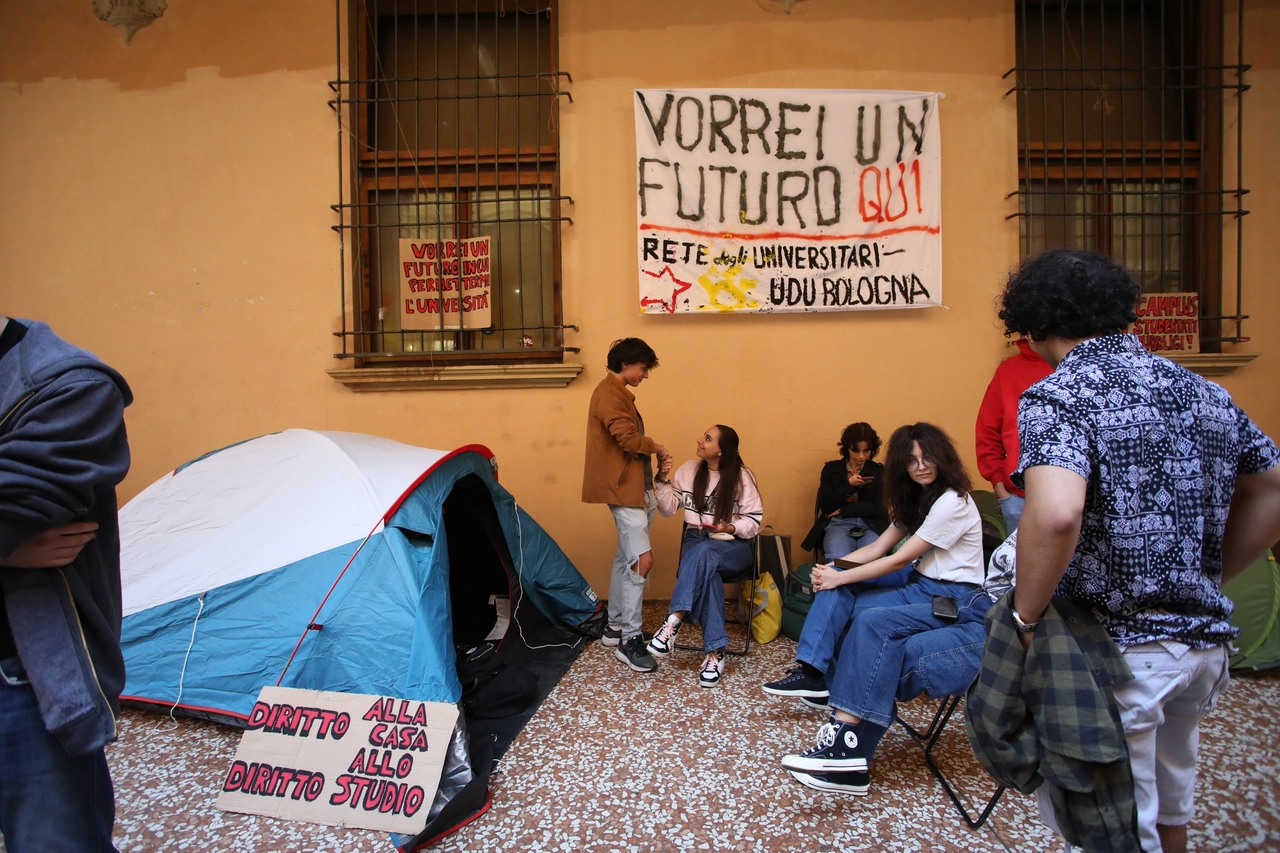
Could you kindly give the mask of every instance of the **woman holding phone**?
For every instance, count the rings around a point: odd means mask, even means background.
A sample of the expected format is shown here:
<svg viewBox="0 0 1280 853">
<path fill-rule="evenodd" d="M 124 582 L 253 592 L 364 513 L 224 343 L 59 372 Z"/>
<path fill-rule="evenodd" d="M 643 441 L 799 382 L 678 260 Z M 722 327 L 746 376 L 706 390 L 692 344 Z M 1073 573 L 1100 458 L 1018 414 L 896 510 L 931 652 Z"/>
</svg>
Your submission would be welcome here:
<svg viewBox="0 0 1280 853">
<path fill-rule="evenodd" d="M 801 546 L 806 550 L 812 550 L 820 542 L 827 559 L 849 553 L 875 541 L 888 525 L 888 517 L 883 500 L 883 467 L 873 460 L 881 446 L 881 439 L 872 427 L 863 421 L 848 425 L 842 432 L 839 444 L 841 458 L 826 462 L 822 468 L 817 496 L 818 514 L 813 526 Z"/>
<path fill-rule="evenodd" d="M 762 505 L 755 478 L 738 453 L 739 439 L 736 431 L 726 425 L 714 425 L 697 440 L 696 460 L 685 462 L 668 481 L 667 475 L 672 464 L 670 457 L 664 460 L 654 484 L 659 512 L 666 517 L 683 508 L 685 526 L 676 585 L 672 597 L 669 616 L 647 646 L 648 653 L 663 659 L 671 654 L 676 634 L 687 617 L 702 626 L 705 658 L 698 679 L 701 687 L 717 688 L 724 669 L 723 649 L 729 644 L 725 626 L 723 577 L 740 573 L 751 564 L 750 540 L 757 534 L 762 517 Z"/>
<path fill-rule="evenodd" d="M 828 564 L 815 567 L 812 576 L 815 599 L 797 648 L 797 667 L 780 680 L 763 685 L 767 694 L 799 697 L 821 707 L 827 703 L 829 678 L 852 619 L 864 608 L 933 602 L 933 596 L 961 598 L 981 584 L 984 578 L 980 513 L 970 495 L 970 479 L 948 435 L 940 428 L 923 422 L 898 428 L 890 438 L 883 470 L 886 504 L 892 523 L 877 540 Z M 901 585 L 884 588 L 867 588 L 866 583 L 896 575 L 903 580 Z"/>
</svg>

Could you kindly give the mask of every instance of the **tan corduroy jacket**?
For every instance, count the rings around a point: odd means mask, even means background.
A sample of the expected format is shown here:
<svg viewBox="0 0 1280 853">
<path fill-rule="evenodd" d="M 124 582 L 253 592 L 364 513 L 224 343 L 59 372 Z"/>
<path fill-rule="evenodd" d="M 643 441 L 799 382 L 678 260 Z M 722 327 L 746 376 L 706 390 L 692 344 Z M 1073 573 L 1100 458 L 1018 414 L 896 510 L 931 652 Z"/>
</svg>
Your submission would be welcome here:
<svg viewBox="0 0 1280 853">
<path fill-rule="evenodd" d="M 588 414 L 582 500 L 588 503 L 603 503 L 637 507 L 645 506 L 642 455 L 655 453 L 655 442 L 639 432 L 639 419 L 634 396 L 623 381 L 608 371 L 593 393 Z"/>
</svg>

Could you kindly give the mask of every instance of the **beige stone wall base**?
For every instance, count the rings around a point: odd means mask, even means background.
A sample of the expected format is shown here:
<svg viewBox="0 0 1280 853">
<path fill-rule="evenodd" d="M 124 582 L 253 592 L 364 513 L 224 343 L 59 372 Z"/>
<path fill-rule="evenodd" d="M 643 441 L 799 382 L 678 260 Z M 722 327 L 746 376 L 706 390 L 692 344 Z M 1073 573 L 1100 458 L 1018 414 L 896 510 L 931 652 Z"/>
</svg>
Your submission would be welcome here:
<svg viewBox="0 0 1280 853">
<path fill-rule="evenodd" d="M 1171 354 L 1161 353 L 1171 360 L 1202 376 L 1209 377 L 1226 375 L 1257 358 L 1258 353 L 1201 353 Z"/>
<path fill-rule="evenodd" d="M 354 391 L 452 390 L 496 388 L 561 388 L 566 386 L 582 372 L 583 364 L 556 364 L 409 366 L 348 368 L 337 368 L 326 371 L 330 376 Z"/>
</svg>

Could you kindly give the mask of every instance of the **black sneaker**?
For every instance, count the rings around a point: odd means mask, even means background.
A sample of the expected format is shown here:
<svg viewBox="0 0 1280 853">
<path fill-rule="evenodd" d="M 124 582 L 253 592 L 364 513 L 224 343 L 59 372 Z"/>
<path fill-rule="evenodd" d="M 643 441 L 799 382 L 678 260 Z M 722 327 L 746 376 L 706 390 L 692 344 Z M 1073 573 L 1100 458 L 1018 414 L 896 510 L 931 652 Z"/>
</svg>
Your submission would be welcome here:
<svg viewBox="0 0 1280 853">
<path fill-rule="evenodd" d="M 803 667 L 797 666 L 791 670 L 784 678 L 764 684 L 763 689 L 767 694 L 819 700 L 825 703 L 829 695 L 827 686 L 823 678 L 806 675 Z"/>
<path fill-rule="evenodd" d="M 795 771 L 791 771 L 794 778 L 802 784 L 813 789 L 856 796 L 866 796 L 869 792 L 869 775 L 865 772 L 832 773 L 824 774 L 811 774 Z"/>
<path fill-rule="evenodd" d="M 657 667 L 657 663 L 648 653 L 645 648 L 645 642 L 642 635 L 636 635 L 620 643 L 615 650 L 615 656 L 634 671 L 645 673 L 654 671 Z"/>
<path fill-rule="evenodd" d="M 807 697 L 801 697 L 801 701 L 806 705 L 812 708 L 827 711 L 831 710 L 830 709 L 827 696 L 821 699 L 815 699 Z"/>
<path fill-rule="evenodd" d="M 621 641 L 621 630 L 619 627 L 607 626 L 604 633 L 601 638 L 601 643 L 603 647 L 613 648 L 617 647 Z M 653 635 L 647 632 L 641 632 L 646 644 L 652 639 Z"/>
<path fill-rule="evenodd" d="M 860 746 L 854 724 L 831 721 L 819 728 L 816 746 L 803 753 L 784 756 L 781 762 L 786 769 L 811 774 L 824 774 L 834 772 L 866 772 L 868 766 L 867 757 Z"/>
</svg>

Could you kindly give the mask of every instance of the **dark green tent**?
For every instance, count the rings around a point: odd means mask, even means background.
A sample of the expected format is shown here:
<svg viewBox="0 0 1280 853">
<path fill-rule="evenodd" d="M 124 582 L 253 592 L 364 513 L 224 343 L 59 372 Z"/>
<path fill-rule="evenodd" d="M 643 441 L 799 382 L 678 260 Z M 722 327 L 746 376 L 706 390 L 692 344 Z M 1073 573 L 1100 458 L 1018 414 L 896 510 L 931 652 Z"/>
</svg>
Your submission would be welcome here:
<svg viewBox="0 0 1280 853">
<path fill-rule="evenodd" d="M 1238 651 L 1229 659 L 1232 671 L 1253 671 L 1280 665 L 1280 567 L 1269 551 L 1224 586 L 1223 590 L 1236 606 L 1231 622 L 1242 631 L 1236 642 Z"/>
</svg>

